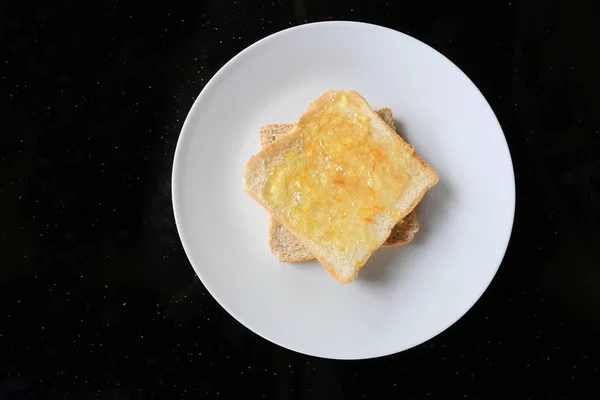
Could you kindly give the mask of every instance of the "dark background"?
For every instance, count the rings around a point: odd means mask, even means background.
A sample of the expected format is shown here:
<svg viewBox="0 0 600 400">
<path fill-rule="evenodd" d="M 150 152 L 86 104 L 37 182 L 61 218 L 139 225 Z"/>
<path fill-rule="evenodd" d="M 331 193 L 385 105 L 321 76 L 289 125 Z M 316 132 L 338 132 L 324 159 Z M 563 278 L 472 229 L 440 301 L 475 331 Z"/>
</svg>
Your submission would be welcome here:
<svg viewBox="0 0 600 400">
<path fill-rule="evenodd" d="M 0 1 L 0 399 L 99 399 L 263 398 L 267 399 L 456 398 L 600 399 L 600 229 L 600 48 L 599 7 L 592 1 L 346 1 L 342 7 L 326 1 L 170 1 L 154 4 L 138 1 Z M 243 328 L 216 303 L 196 277 L 180 245 L 171 208 L 170 175 L 176 142 L 185 116 L 202 87 L 223 64 L 244 48 L 271 33 L 306 22 L 337 19 L 366 21 L 394 28 L 418 38 L 448 56 L 473 80 L 490 103 L 502 125 L 513 157 L 517 189 L 517 212 L 512 238 L 504 261 L 491 286 L 471 311 L 445 333 L 409 351 L 380 359 L 356 362 L 339 362 L 300 355 L 271 344 Z"/>
</svg>

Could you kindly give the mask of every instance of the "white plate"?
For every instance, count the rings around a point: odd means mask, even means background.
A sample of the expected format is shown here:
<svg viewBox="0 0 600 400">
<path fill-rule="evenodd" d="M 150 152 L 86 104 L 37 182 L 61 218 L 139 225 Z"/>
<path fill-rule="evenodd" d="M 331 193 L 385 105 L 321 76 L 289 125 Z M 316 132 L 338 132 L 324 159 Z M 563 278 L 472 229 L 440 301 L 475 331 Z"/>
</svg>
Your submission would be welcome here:
<svg viewBox="0 0 600 400">
<path fill-rule="evenodd" d="M 213 77 L 196 100 L 184 124 L 175 155 L 172 184 L 175 218 L 185 251 L 201 281 L 220 304 L 241 323 L 259 335 L 286 348 L 306 354 L 335 359 L 363 359 L 400 352 L 432 338 L 453 324 L 477 301 L 492 280 L 502 260 L 511 233 L 515 203 L 514 173 L 505 138 L 493 111 L 476 87 L 458 68 L 438 52 L 405 34 L 373 25 L 349 22 L 326 22 L 299 26 L 267 37 L 238 54 Z M 330 89 L 355 89 L 375 108 L 390 107 L 408 142 L 440 173 L 440 183 L 427 193 L 417 209 L 421 227 L 413 242 L 406 246 L 376 251 L 351 285 L 338 284 L 318 263 L 282 264 L 270 253 L 267 241 L 267 213 L 242 190 L 242 170 L 249 157 L 259 151 L 259 128 L 262 124 L 295 122 L 311 102 Z"/>
</svg>

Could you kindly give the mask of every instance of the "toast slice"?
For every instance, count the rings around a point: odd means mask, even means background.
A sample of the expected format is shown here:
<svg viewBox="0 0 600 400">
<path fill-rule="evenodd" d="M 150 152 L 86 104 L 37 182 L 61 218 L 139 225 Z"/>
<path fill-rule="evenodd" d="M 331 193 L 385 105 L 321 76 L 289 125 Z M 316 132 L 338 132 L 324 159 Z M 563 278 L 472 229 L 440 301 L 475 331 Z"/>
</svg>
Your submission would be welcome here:
<svg viewBox="0 0 600 400">
<path fill-rule="evenodd" d="M 276 255 L 279 261 L 293 263 L 308 261 L 315 258 L 306 247 L 300 242 L 278 221 L 269 215 L 269 225 L 268 240 L 271 251 Z M 412 241 L 416 232 L 419 230 L 419 224 L 417 219 L 415 209 L 401 221 L 395 225 L 389 237 L 381 247 L 387 247 L 400 246 L 408 243 Z M 261 146 L 264 147 L 273 142 L 293 128 L 294 124 L 272 124 L 260 127 L 260 138 Z M 396 130 L 391 109 L 387 108 L 383 108 L 376 111 L 385 123 L 389 125 L 392 129 Z"/>
<path fill-rule="evenodd" d="M 265 147 L 248 161 L 243 172 L 244 189 L 299 240 L 323 265 L 334 278 L 342 283 L 348 283 L 355 279 L 359 271 L 374 251 L 386 241 L 395 225 L 412 211 L 427 191 L 439 181 L 436 171 L 415 153 L 413 148 L 379 117 L 362 96 L 353 91 L 328 91 L 313 103 L 289 132 Z"/>
</svg>

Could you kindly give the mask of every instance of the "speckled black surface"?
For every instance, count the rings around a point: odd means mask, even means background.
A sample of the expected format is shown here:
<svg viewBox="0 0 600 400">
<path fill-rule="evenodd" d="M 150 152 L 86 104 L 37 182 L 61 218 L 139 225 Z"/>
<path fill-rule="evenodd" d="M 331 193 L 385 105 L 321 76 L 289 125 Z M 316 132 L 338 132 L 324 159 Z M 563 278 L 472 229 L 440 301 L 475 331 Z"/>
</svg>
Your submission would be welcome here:
<svg viewBox="0 0 600 400">
<path fill-rule="evenodd" d="M 84 1 L 30 2 L 5 0 L 0 7 L 0 399 L 129 399 L 238 398 L 293 399 L 490 398 L 567 399 L 600 398 L 600 228 L 600 48 L 597 44 L 599 7 L 592 2 L 564 1 L 346 1 L 344 7 L 325 1 L 202 1 L 188 2 Z M 487 292 L 466 316 L 437 338 L 404 353 L 371 361 L 341 362 L 311 358 L 282 349 L 254 335 L 228 315 L 204 289 L 182 251 L 174 223 L 170 198 L 170 173 L 176 141 L 186 114 L 202 87 L 223 64 L 246 46 L 272 33 L 299 23 L 333 19 L 361 20 L 388 26 L 416 37 L 445 54 L 471 77 L 491 104 L 503 127 L 513 156 L 517 188 L 517 210 L 513 236 L 502 267 Z"/>
</svg>

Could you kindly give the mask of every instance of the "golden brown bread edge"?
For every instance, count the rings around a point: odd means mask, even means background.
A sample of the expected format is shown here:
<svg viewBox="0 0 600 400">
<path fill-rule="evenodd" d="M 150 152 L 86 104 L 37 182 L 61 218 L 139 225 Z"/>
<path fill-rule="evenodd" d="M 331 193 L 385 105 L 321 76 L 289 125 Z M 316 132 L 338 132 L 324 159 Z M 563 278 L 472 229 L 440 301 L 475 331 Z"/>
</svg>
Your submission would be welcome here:
<svg viewBox="0 0 600 400">
<path fill-rule="evenodd" d="M 283 262 L 294 263 L 310 261 L 316 259 L 305 246 L 278 221 L 273 217 L 269 215 L 269 222 L 268 241 L 271 252 L 276 255 L 279 261 Z M 404 219 L 394 226 L 390 235 L 381 247 L 392 247 L 404 245 L 412 241 L 416 232 L 420 229 L 415 209 L 404 218 Z M 278 139 L 283 135 L 289 132 L 294 126 L 294 124 L 271 124 L 260 127 L 260 138 L 261 146 L 264 147 Z M 396 131 L 392 110 L 388 108 L 383 108 L 375 111 L 387 125 Z"/>
</svg>

